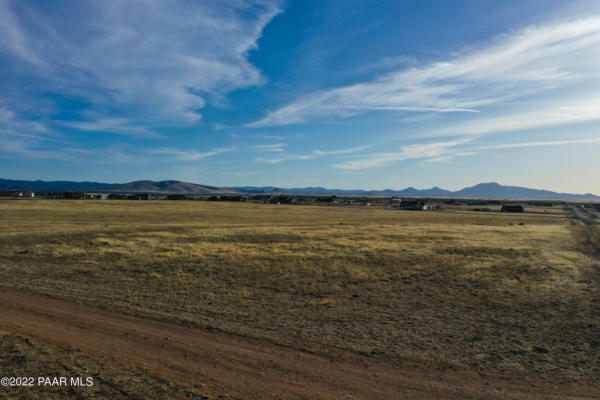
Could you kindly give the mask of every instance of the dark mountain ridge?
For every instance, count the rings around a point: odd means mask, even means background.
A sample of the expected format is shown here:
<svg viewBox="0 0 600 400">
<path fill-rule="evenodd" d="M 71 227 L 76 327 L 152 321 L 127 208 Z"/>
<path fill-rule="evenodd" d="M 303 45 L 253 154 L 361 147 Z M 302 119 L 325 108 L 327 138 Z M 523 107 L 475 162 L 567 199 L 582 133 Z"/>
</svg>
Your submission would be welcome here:
<svg viewBox="0 0 600 400">
<path fill-rule="evenodd" d="M 435 187 L 428 189 L 417 189 L 410 187 L 400 190 L 389 189 L 381 190 L 364 190 L 330 189 L 319 187 L 291 188 L 280 188 L 271 186 L 259 187 L 252 186 L 240 187 L 217 187 L 171 180 L 161 181 L 142 180 L 123 184 L 114 184 L 94 182 L 48 181 L 38 180 L 34 181 L 0 179 L 0 191 L 16 190 L 42 192 L 99 192 L 132 193 L 179 194 L 197 195 L 220 194 L 273 194 L 280 193 L 314 195 L 384 196 L 446 197 L 485 198 L 501 198 L 576 200 L 589 200 L 600 201 L 600 196 L 589 194 L 576 194 L 564 193 L 514 186 L 504 186 L 494 182 L 482 183 L 456 191 L 450 191 Z"/>
<path fill-rule="evenodd" d="M 192 195 L 215 194 L 241 194 L 242 192 L 233 189 L 202 185 L 171 180 L 163 181 L 156 181 L 144 180 L 121 184 L 113 184 L 94 182 L 47 181 L 31 181 L 0 179 L 0 190 L 5 191 L 15 190 L 24 191 L 47 192 L 101 192 L 124 193 L 145 193 L 168 194 L 187 194 Z"/>
</svg>

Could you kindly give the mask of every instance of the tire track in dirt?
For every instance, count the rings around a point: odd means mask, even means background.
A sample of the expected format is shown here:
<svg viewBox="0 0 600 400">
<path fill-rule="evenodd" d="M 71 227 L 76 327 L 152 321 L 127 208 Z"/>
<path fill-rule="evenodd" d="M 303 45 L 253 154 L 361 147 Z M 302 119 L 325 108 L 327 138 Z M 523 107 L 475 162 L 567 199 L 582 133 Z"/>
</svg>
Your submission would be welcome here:
<svg viewBox="0 0 600 400">
<path fill-rule="evenodd" d="M 319 353 L 312 353 L 263 341 L 131 316 L 14 290 L 1 290 L 0 295 L 0 325 L 18 334 L 35 337 L 66 348 L 78 348 L 92 355 L 107 355 L 120 362 L 149 370 L 154 375 L 185 385 L 203 384 L 208 394 L 216 395 L 226 394 L 243 399 L 499 399 L 575 399 L 580 400 L 598 398 L 600 390 L 582 387 L 550 385 L 541 381 L 530 383 L 484 378 L 475 373 L 429 370 L 390 364 L 376 359 L 337 349 L 320 348 Z"/>
</svg>

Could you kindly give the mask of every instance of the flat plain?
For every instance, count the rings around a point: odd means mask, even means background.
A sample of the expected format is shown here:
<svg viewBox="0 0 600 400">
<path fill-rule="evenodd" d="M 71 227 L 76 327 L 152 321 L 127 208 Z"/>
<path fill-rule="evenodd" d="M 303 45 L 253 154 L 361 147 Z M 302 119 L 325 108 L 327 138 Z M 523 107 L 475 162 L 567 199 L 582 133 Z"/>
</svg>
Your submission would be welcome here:
<svg viewBox="0 0 600 400">
<path fill-rule="evenodd" d="M 255 340 L 315 354 L 354 354 L 382 365 L 477 375 L 482 384 L 498 380 L 527 382 L 563 393 L 560 398 L 594 398 L 600 394 L 600 274 L 596 250 L 597 234 L 572 219 L 570 213 L 560 208 L 528 207 L 525 213 L 475 212 L 459 207 L 430 211 L 399 211 L 383 207 L 275 205 L 193 201 L 112 201 L 20 200 L 0 202 L 0 288 L 49 298 L 169 324 Z M 65 368 L 75 354 L 90 358 L 96 372 L 119 368 L 134 377 L 112 391 L 126 399 L 142 381 L 155 386 L 164 398 L 195 397 L 200 389 L 184 379 L 168 382 L 135 364 L 99 361 L 96 355 L 50 350 L 59 345 L 41 334 L 27 350 L 28 330 L 3 320 L 0 313 L 0 327 L 4 326 L 3 344 L 13 350 L 0 353 L 0 365 L 11 366 L 9 355 L 42 349 Z M 25 355 L 18 366 L 44 372 Z M 86 391 L 73 394 L 92 399 L 106 394 Z M 474 392 L 471 398 L 494 398 L 492 392 Z M 10 396 L 17 398 L 23 392 L 11 391 Z M 497 398 L 513 398 L 496 392 Z M 214 394 L 208 385 L 205 395 Z"/>
</svg>

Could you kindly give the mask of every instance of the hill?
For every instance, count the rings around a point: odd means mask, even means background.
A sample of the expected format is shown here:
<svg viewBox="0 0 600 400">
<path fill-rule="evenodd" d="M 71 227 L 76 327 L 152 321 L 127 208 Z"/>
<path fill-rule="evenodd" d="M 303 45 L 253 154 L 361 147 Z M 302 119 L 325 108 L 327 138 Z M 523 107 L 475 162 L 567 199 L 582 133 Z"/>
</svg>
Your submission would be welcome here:
<svg viewBox="0 0 600 400">
<path fill-rule="evenodd" d="M 549 199 L 582 199 L 599 200 L 600 197 L 589 193 L 585 194 L 580 194 L 558 193 L 553 191 L 533 189 L 515 186 L 504 186 L 492 181 L 491 183 L 482 183 L 453 193 L 454 196 L 467 197 L 483 197 L 506 198 L 526 198 Z"/>
<path fill-rule="evenodd" d="M 411 187 L 400 190 L 387 189 L 383 190 L 363 190 L 329 189 L 318 187 L 294 188 L 258 187 L 236 187 L 235 189 L 244 191 L 250 193 L 264 193 L 275 192 L 301 194 L 330 195 L 334 194 L 341 195 L 368 196 L 407 196 L 422 197 L 489 198 L 512 199 L 546 199 L 569 200 L 592 200 L 596 201 L 600 200 L 600 196 L 588 193 L 586 194 L 576 194 L 564 193 L 514 186 L 504 186 L 492 181 L 491 183 L 482 183 L 456 191 L 450 191 L 436 187 L 428 189 L 418 189 Z"/>
<path fill-rule="evenodd" d="M 0 190 L 28 190 L 38 192 L 63 192 L 67 191 L 80 192 L 146 193 L 167 194 L 205 195 L 218 194 L 234 195 L 247 194 L 275 194 L 279 193 L 313 195 L 383 196 L 445 197 L 466 198 L 530 199 L 583 200 L 600 201 L 600 196 L 592 194 L 574 194 L 549 191 L 516 186 L 504 186 L 495 182 L 487 183 L 482 183 L 456 191 L 450 191 L 437 187 L 426 189 L 418 189 L 411 187 L 400 190 L 389 189 L 381 190 L 364 190 L 330 189 L 322 187 L 280 188 L 272 186 L 258 187 L 254 186 L 236 187 L 217 187 L 172 180 L 159 181 L 143 180 L 120 184 L 114 184 L 95 182 L 47 181 L 33 181 L 0 179 Z"/>
<path fill-rule="evenodd" d="M 241 192 L 234 189 L 209 186 L 170 180 L 166 181 L 157 181 L 159 182 L 145 180 L 118 185 L 114 185 L 108 190 L 112 192 L 135 193 L 143 192 L 148 193 L 158 193 L 165 194 L 170 193 L 196 195 L 215 194 L 241 194 Z"/>
<path fill-rule="evenodd" d="M 144 180 L 121 184 L 112 184 L 96 182 L 47 181 L 32 181 L 0 179 L 0 190 L 6 191 L 13 190 L 25 190 L 39 192 L 102 192 L 127 193 L 187 194 L 192 195 L 221 194 L 241 194 L 242 192 L 232 189 L 215 187 L 177 181 L 156 181 Z"/>
<path fill-rule="evenodd" d="M 15 190 L 22 191 L 47 192 L 78 192 L 103 191 L 107 190 L 114 186 L 119 186 L 113 184 L 94 182 L 53 181 L 44 181 L 38 180 L 34 181 L 20 180 L 0 179 L 0 190 L 5 191 Z"/>
</svg>

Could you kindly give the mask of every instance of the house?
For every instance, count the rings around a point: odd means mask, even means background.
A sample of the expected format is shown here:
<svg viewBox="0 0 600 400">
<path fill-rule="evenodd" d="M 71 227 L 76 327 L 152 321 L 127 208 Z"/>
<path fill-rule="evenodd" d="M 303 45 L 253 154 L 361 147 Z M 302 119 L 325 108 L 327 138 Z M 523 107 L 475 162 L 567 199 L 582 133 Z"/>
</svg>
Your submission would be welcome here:
<svg viewBox="0 0 600 400">
<path fill-rule="evenodd" d="M 186 200 L 188 199 L 186 195 L 180 194 L 171 194 L 166 196 L 166 200 Z"/>
<path fill-rule="evenodd" d="M 418 211 L 427 210 L 429 207 L 426 201 L 421 199 L 392 199 L 391 206 L 394 208 L 405 210 L 413 210 Z"/>
<path fill-rule="evenodd" d="M 23 192 L 15 191 L 0 191 L 0 198 L 10 198 L 23 197 Z"/>
<path fill-rule="evenodd" d="M 524 209 L 523 205 L 517 204 L 504 204 L 503 206 L 502 204 L 501 212 L 511 212 L 515 213 L 524 212 Z"/>
<path fill-rule="evenodd" d="M 278 196 L 273 196 L 263 202 L 266 204 L 281 204 Z"/>
<path fill-rule="evenodd" d="M 62 192 L 58 193 L 54 193 L 50 195 L 50 198 L 57 199 L 77 200 L 81 199 L 85 199 L 85 193 L 79 192 Z"/>
<path fill-rule="evenodd" d="M 131 194 L 127 195 L 127 200 L 149 200 L 149 194 L 145 193 L 137 193 L 135 194 Z"/>
<path fill-rule="evenodd" d="M 108 194 L 96 193 L 84 193 L 84 197 L 85 199 L 94 200 L 105 200 L 107 199 L 109 195 Z"/>
<path fill-rule="evenodd" d="M 125 200 L 127 199 L 127 195 L 126 194 L 112 193 L 110 194 L 108 194 L 107 199 L 110 200 Z"/>
<path fill-rule="evenodd" d="M 400 203 L 400 207 L 405 210 L 418 210 L 420 211 L 429 209 L 427 204 L 424 200 L 416 199 L 410 199 L 408 200 L 404 200 Z"/>
<path fill-rule="evenodd" d="M 267 203 L 269 199 L 270 200 L 272 196 L 270 195 L 253 195 L 251 198 L 251 200 L 258 201 L 262 201 L 265 203 Z"/>
<path fill-rule="evenodd" d="M 223 201 L 236 202 L 246 201 L 246 198 L 239 195 L 221 195 L 218 199 L 219 201 Z"/>
<path fill-rule="evenodd" d="M 291 204 L 295 203 L 296 198 L 295 200 L 293 197 L 281 195 L 277 198 L 280 204 Z"/>
<path fill-rule="evenodd" d="M 325 197 L 321 196 L 316 198 L 316 201 L 320 203 L 338 203 L 336 195 L 330 195 L 332 196 L 327 196 Z"/>
</svg>

